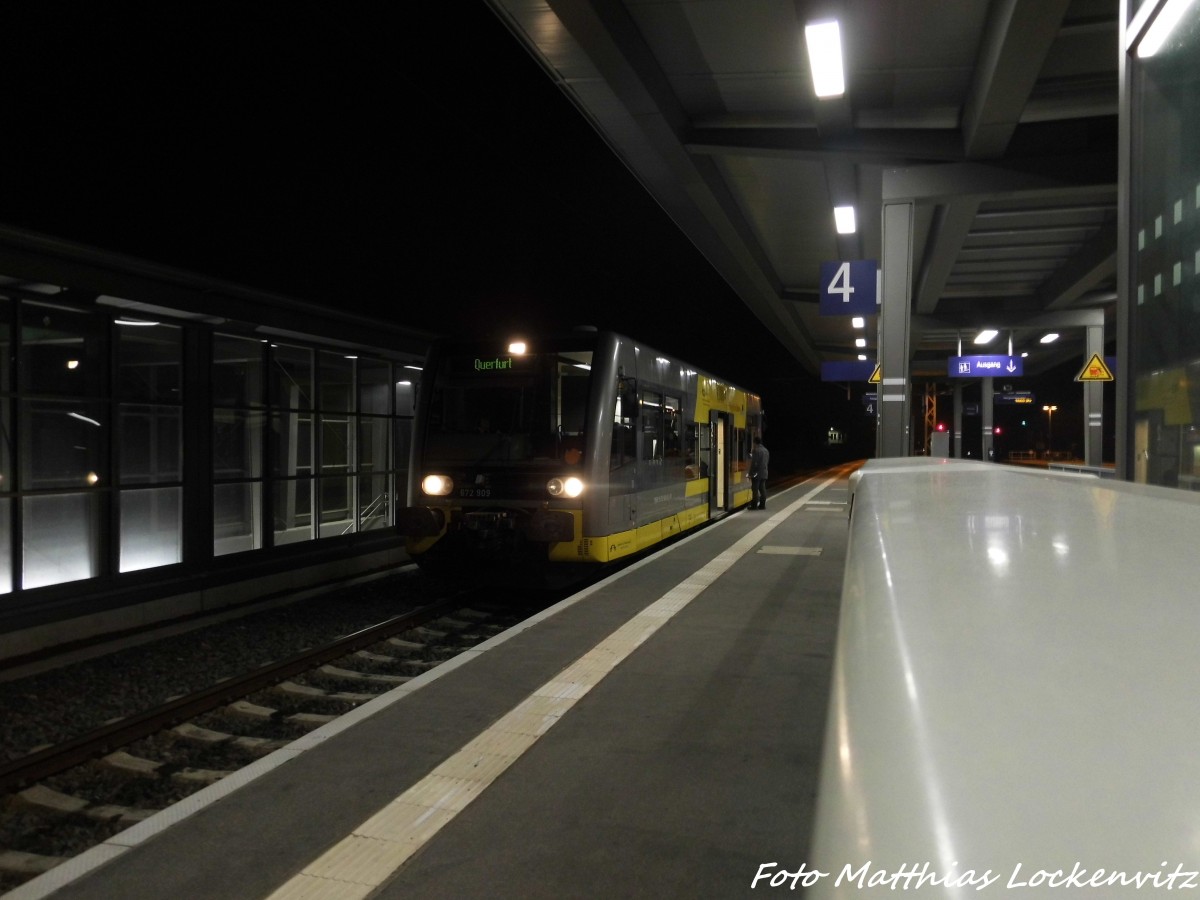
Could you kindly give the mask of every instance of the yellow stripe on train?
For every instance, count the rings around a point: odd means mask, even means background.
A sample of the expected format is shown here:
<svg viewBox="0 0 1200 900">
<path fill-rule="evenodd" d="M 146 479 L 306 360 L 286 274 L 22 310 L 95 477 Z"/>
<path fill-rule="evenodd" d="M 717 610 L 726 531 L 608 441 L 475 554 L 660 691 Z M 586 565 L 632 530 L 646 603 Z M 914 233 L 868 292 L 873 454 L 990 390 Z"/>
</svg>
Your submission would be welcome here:
<svg viewBox="0 0 1200 900">
<path fill-rule="evenodd" d="M 610 562 L 640 552 L 680 533 L 708 521 L 709 515 L 707 505 L 695 505 L 676 514 L 637 528 L 605 536 L 585 537 L 573 542 L 560 542 L 551 545 L 549 554 L 552 561 L 567 562 Z M 579 511 L 571 511 L 575 517 L 577 531 L 581 530 L 581 515 Z M 737 494 L 742 501 L 749 502 L 749 491 Z"/>
</svg>

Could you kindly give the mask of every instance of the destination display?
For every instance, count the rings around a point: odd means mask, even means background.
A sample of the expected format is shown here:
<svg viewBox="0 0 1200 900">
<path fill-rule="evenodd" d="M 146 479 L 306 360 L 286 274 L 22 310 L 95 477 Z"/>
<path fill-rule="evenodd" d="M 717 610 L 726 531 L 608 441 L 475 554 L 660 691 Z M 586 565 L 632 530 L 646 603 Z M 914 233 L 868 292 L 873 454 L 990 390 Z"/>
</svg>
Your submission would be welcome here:
<svg viewBox="0 0 1200 900">
<path fill-rule="evenodd" d="M 1025 405 L 1035 403 L 1035 398 L 1033 392 L 1027 391 L 1011 391 L 1013 392 L 997 393 L 994 396 L 994 402 L 998 404 Z"/>
</svg>

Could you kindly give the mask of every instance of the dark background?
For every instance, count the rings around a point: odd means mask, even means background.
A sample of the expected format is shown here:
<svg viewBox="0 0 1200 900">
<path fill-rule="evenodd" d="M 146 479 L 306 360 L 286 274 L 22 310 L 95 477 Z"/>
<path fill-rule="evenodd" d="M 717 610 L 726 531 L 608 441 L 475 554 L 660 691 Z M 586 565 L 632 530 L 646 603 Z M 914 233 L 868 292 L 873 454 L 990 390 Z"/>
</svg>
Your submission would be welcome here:
<svg viewBox="0 0 1200 900">
<path fill-rule="evenodd" d="M 824 384 L 808 375 L 746 308 L 534 61 L 480 0 L 429 4 L 216 3 L 112 8 L 50 3 L 0 13 L 6 40 L 0 103 L 7 124 L 0 142 L 0 222 L 437 333 L 507 336 L 586 324 L 620 331 L 762 394 L 769 426 L 764 440 L 782 469 L 871 455 L 875 430 L 859 398 L 867 387 Z M 829 446 L 825 437 L 832 426 L 846 434 L 846 444 Z M 1066 439 L 1067 417 L 1056 414 L 1055 431 Z"/>
</svg>

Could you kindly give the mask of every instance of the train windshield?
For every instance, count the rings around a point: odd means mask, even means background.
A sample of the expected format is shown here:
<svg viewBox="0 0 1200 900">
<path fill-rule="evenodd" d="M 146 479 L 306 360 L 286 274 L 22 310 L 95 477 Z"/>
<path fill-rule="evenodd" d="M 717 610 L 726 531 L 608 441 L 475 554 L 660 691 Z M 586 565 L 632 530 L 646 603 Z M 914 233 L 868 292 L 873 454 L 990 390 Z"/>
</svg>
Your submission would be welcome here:
<svg viewBox="0 0 1200 900">
<path fill-rule="evenodd" d="M 592 356 L 591 349 L 520 355 L 487 356 L 451 352 L 440 360 L 427 413 L 425 430 L 426 456 L 431 459 L 492 464 L 553 459 L 574 463 L 582 458 Z"/>
</svg>

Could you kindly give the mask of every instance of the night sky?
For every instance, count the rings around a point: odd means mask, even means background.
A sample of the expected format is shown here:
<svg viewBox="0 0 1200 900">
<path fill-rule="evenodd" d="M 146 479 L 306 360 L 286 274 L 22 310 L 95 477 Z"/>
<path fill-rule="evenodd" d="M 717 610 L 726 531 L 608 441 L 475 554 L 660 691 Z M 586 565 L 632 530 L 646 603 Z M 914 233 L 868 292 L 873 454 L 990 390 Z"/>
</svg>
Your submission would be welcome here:
<svg viewBox="0 0 1200 900">
<path fill-rule="evenodd" d="M 435 332 L 507 335 L 588 325 L 616 329 L 763 394 L 769 422 L 768 444 L 780 461 L 797 464 L 868 453 L 874 441 L 860 402 L 808 376 L 755 318 L 482 2 L 371 6 L 206 3 L 193 6 L 153 5 L 133 12 L 51 3 L 4 14 L 6 61 L 0 96 L 8 126 L 0 143 L 0 222 Z M 859 438 L 859 444 L 829 453 L 822 440 L 831 424 Z"/>
</svg>

